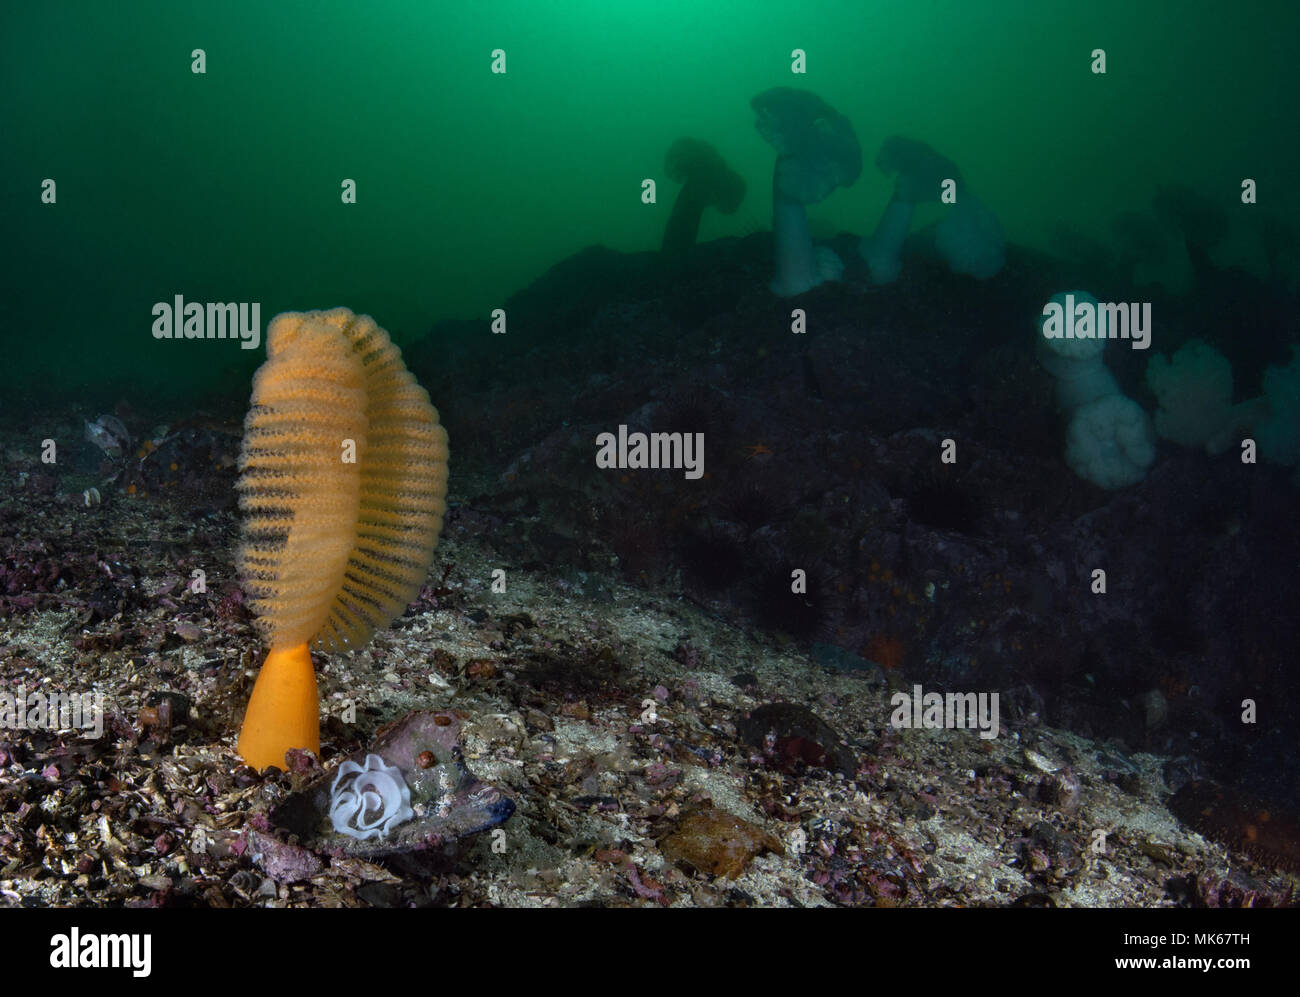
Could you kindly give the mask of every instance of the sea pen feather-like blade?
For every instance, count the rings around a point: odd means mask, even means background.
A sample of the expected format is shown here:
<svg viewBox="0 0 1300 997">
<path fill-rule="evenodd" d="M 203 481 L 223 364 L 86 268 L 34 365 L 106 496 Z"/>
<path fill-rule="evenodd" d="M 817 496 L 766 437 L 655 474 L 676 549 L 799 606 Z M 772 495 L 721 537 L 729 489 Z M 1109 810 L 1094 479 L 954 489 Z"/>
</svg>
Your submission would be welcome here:
<svg viewBox="0 0 1300 997">
<path fill-rule="evenodd" d="M 427 395 L 407 370 L 386 332 L 367 317 L 337 308 L 329 312 L 287 313 L 276 317 L 267 328 L 268 359 L 256 376 L 240 466 L 239 494 L 245 520 L 239 568 L 261 631 L 272 648 L 310 640 L 324 648 L 357 648 L 404 609 L 425 580 L 446 509 L 448 440 Z M 354 440 L 356 462 L 345 462 L 343 442 Z"/>
</svg>

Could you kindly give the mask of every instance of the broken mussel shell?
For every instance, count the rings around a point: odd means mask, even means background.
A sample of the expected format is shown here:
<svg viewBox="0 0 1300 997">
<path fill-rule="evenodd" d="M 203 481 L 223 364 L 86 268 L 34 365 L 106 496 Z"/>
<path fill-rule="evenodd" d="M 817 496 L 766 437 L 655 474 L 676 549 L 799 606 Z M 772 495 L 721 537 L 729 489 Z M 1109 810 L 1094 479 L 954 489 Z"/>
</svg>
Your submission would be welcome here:
<svg viewBox="0 0 1300 997">
<path fill-rule="evenodd" d="M 439 848 L 458 839 L 498 826 L 514 814 L 514 802 L 497 789 L 480 781 L 465 765 L 459 742 L 460 724 L 455 714 L 439 711 L 415 711 L 381 730 L 374 741 L 298 792 L 291 794 L 270 814 L 273 823 L 298 836 L 302 845 L 318 852 L 369 858 L 392 856 Z M 387 824 L 384 833 L 362 838 L 338 831 L 330 810 L 340 803 L 334 786 L 344 765 L 350 763 L 349 771 L 380 769 L 376 756 L 393 779 L 401 778 L 409 792 L 410 816 Z"/>
<path fill-rule="evenodd" d="M 114 459 L 119 458 L 129 451 L 131 442 L 130 434 L 121 420 L 112 415 L 102 414 L 93 423 L 83 419 L 85 440 L 95 445 L 107 456 Z"/>
</svg>

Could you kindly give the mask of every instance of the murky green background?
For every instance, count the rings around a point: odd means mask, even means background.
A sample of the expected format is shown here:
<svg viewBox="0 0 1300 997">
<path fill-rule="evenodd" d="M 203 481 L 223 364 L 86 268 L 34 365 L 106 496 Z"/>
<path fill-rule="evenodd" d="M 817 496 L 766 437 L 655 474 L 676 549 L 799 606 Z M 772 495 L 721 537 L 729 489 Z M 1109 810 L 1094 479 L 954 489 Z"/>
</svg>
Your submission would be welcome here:
<svg viewBox="0 0 1300 997">
<path fill-rule="evenodd" d="M 735 217 L 706 213 L 701 239 L 768 228 L 772 153 L 754 131 L 749 97 L 774 85 L 807 86 L 851 118 L 867 155 L 863 179 L 811 210 L 815 232 L 870 231 L 889 195 L 889 182 L 870 164 L 880 140 L 895 131 L 925 140 L 956 161 L 974 190 L 1000 214 L 1010 240 L 1041 245 L 1061 223 L 1105 238 L 1116 211 L 1147 205 L 1157 184 L 1175 179 L 1223 197 L 1233 219 L 1248 222 L 1236 194 L 1242 177 L 1254 177 L 1269 208 L 1299 216 L 1296 102 L 1300 4 L 1134 2 L 800 2 L 583 2 L 168 3 L 5 4 L 0 12 L 0 166 L 7 381 L 60 390 L 92 400 L 130 378 L 139 392 L 241 383 L 262 357 L 228 342 L 155 342 L 151 306 L 180 292 L 189 300 L 261 300 L 263 325 L 278 310 L 339 305 L 370 313 L 405 342 L 440 318 L 482 316 L 561 257 L 594 242 L 625 250 L 656 249 L 676 188 L 665 181 L 657 206 L 640 203 L 640 180 L 662 176 L 663 151 L 679 135 L 707 138 L 748 179 L 750 194 Z M 1238 224 L 1223 256 L 1257 266 L 1259 253 L 1249 225 Z M 790 51 L 807 50 L 807 76 L 789 74 Z M 1108 75 L 1089 73 L 1090 51 L 1107 50 Z M 507 51 L 508 75 L 488 72 L 493 48 Z M 357 180 L 358 204 L 340 204 L 340 181 Z M 57 180 L 58 205 L 40 204 L 40 183 Z M 190 73 L 190 51 L 206 49 L 207 75 Z"/>
</svg>

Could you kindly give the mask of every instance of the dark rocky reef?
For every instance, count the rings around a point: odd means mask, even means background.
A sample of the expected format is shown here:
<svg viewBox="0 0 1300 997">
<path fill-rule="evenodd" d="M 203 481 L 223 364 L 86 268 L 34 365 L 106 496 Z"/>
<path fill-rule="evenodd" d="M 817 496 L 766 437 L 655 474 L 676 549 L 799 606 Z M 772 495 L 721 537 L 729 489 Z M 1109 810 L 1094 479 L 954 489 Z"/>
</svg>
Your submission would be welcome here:
<svg viewBox="0 0 1300 997">
<path fill-rule="evenodd" d="M 1043 720 L 1150 750 L 1216 758 L 1261 792 L 1295 792 L 1289 740 L 1266 730 L 1246 736 L 1239 717 L 1243 697 L 1274 703 L 1273 715 L 1294 716 L 1298 679 L 1278 655 L 1300 642 L 1293 561 L 1300 544 L 1292 486 L 1278 467 L 1250 466 L 1162 444 L 1157 462 L 1140 485 L 1107 493 L 1075 477 L 1063 462 L 1064 427 L 1053 406 L 1051 380 L 1034 359 L 1033 322 L 1047 297 L 1064 288 L 1087 287 L 1104 300 L 1127 300 L 1112 270 L 1091 272 L 1012 245 L 1003 272 L 985 283 L 952 275 L 938 262 L 909 258 L 900 283 L 872 288 L 847 234 L 832 243 L 849 265 L 844 279 L 788 301 L 768 293 L 769 235 L 702 244 L 669 276 L 648 253 L 627 255 L 594 246 L 561 263 L 506 303 L 509 334 L 493 337 L 482 322 L 443 322 L 406 354 L 440 407 L 452 437 L 464 501 L 452 516 L 453 528 L 492 531 L 518 561 L 571 581 L 615 565 L 630 579 L 678 588 L 684 596 L 811 647 L 829 648 L 939 688 L 1002 690 L 1006 722 L 1021 726 Z M 704 433 L 705 475 L 690 481 L 681 471 L 596 468 L 596 436 L 623 424 L 631 431 Z M 1148 354 L 1112 346 L 1107 361 L 1124 391 L 1152 409 L 1142 378 Z M 1197 311 L 1217 304 L 1190 298 L 1156 300 L 1154 310 L 1167 327 L 1195 334 Z M 1096 567 L 1107 571 L 1107 594 L 1089 589 Z M 793 308 L 806 311 L 807 333 L 791 333 Z M 944 438 L 958 446 L 955 465 L 938 459 Z M 807 592 L 790 591 L 795 569 L 806 571 Z"/>
</svg>

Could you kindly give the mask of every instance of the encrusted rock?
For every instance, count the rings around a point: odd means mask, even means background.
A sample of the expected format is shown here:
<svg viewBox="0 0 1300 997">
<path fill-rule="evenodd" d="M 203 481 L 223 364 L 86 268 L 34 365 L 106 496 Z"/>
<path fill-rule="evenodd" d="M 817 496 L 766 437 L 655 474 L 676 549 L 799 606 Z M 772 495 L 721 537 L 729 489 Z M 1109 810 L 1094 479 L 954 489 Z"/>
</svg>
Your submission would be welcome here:
<svg viewBox="0 0 1300 997">
<path fill-rule="evenodd" d="M 298 836 L 304 846 L 318 852 L 365 857 L 397 855 L 433 848 L 501 824 L 514 813 L 514 803 L 499 790 L 478 780 L 465 766 L 459 742 L 461 725 L 454 714 L 440 711 L 415 711 L 380 731 L 374 742 L 301 790 L 290 795 L 272 814 L 273 822 Z M 399 775 L 409 793 L 410 816 L 386 824 L 384 833 L 362 839 L 336 830 L 331 817 L 331 792 L 338 772 L 348 763 L 363 770 L 380 767 L 371 757 L 377 757 L 394 779 Z"/>
</svg>

